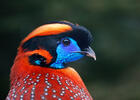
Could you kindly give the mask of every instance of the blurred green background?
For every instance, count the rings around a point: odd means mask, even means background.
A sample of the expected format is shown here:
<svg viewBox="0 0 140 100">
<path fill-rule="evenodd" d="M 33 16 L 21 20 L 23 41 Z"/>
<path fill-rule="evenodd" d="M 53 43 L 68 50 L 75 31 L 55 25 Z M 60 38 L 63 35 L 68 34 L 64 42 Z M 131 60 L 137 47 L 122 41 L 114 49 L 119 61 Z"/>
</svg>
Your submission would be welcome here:
<svg viewBox="0 0 140 100">
<path fill-rule="evenodd" d="M 0 3 L 1 10 L 0 8 L 0 65 L 0 100 L 4 100 L 8 92 L 9 88 L 9 77 L 10 69 L 13 63 L 14 57 L 16 56 L 17 48 L 20 42 L 27 34 L 40 25 L 47 23 L 49 21 L 63 20 L 67 20 L 72 22 L 77 23 L 86 27 L 91 31 L 94 37 L 94 41 L 92 47 L 96 53 L 97 58 L 96 62 L 89 58 L 85 58 L 71 65 L 79 72 L 85 83 L 91 95 L 95 97 L 95 100 L 140 100 L 140 45 L 140 0 L 42 0 L 38 1 L 34 0 L 5 0 Z"/>
</svg>

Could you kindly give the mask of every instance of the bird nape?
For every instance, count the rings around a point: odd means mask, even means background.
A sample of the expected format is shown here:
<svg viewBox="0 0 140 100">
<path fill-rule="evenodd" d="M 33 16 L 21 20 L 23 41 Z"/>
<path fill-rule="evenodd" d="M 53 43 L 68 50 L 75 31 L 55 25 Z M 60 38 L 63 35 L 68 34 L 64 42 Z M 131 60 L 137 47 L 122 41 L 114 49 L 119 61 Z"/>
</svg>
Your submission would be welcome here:
<svg viewBox="0 0 140 100">
<path fill-rule="evenodd" d="M 93 100 L 82 80 L 78 73 L 72 68 L 65 65 L 67 64 L 67 63 L 75 61 L 82 58 L 82 57 L 87 56 L 94 58 L 96 61 L 96 57 L 94 52 L 91 48 L 90 45 L 92 41 L 92 36 L 91 34 L 86 28 L 76 24 L 76 25 L 69 22 L 63 21 L 57 21 L 59 22 L 55 22 L 43 25 L 39 27 L 33 31 L 23 40 L 22 41 L 18 49 L 18 52 L 13 65 L 11 69 L 10 77 L 11 85 L 10 90 L 6 99 L 7 100 Z"/>
</svg>

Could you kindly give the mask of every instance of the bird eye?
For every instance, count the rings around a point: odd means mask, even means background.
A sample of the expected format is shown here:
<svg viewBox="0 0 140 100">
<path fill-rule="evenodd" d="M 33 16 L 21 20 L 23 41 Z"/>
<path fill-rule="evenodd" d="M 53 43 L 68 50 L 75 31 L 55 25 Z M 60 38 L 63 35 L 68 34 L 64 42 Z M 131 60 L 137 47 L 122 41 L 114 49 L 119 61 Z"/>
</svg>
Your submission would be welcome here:
<svg viewBox="0 0 140 100">
<path fill-rule="evenodd" d="M 64 39 L 62 42 L 64 46 L 66 46 L 70 45 L 70 40 L 68 39 Z"/>
</svg>

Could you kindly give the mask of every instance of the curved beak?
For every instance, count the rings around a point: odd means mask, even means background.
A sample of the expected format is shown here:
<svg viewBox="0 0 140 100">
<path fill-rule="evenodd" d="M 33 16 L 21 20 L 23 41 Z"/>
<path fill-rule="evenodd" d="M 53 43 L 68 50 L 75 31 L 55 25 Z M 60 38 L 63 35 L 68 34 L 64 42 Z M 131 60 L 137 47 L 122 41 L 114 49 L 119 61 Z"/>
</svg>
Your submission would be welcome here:
<svg viewBox="0 0 140 100">
<path fill-rule="evenodd" d="M 89 47 L 84 50 L 86 51 L 73 51 L 76 53 L 80 53 L 86 56 L 93 58 L 95 61 L 96 59 L 96 55 L 94 51 L 93 51 L 91 47 Z"/>
</svg>

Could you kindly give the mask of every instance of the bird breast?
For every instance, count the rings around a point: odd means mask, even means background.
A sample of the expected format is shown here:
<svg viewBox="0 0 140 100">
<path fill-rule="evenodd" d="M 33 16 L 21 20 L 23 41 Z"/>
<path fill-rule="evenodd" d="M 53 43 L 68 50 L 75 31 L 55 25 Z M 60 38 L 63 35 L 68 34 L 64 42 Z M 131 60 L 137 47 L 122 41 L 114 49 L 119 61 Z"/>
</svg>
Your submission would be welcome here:
<svg viewBox="0 0 140 100">
<path fill-rule="evenodd" d="M 18 79 L 14 81 L 12 85 L 8 95 L 7 100 L 12 100 L 10 99 L 17 100 L 25 100 L 23 99 L 30 100 L 67 100 L 92 100 L 92 99 L 89 94 L 84 84 L 81 79 L 81 78 L 79 79 L 80 76 L 72 68 L 68 68 L 63 70 L 67 70 L 69 69 L 69 71 L 64 71 L 66 72 L 70 72 L 70 70 L 74 72 L 72 72 L 70 73 L 74 75 L 71 75 L 67 76 L 66 73 L 64 73 L 60 70 L 54 72 L 54 73 L 50 71 L 49 73 L 49 71 L 46 73 L 41 74 L 39 73 L 32 73 L 25 75 L 26 76 L 22 79 L 18 80 Z M 72 76 L 73 76 L 73 78 L 69 78 Z M 71 80 L 74 79 L 76 80 Z M 75 76 L 76 75 L 78 76 Z"/>
</svg>

